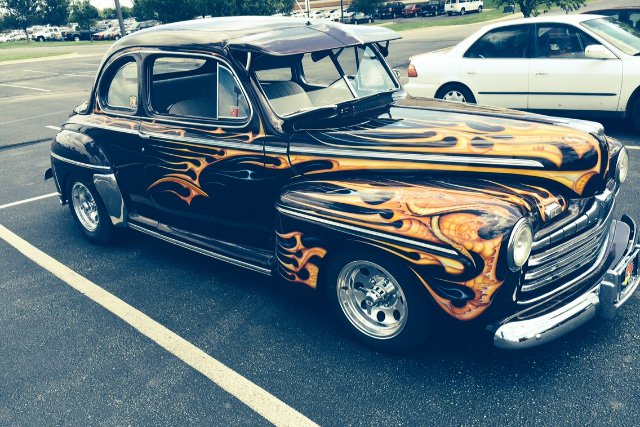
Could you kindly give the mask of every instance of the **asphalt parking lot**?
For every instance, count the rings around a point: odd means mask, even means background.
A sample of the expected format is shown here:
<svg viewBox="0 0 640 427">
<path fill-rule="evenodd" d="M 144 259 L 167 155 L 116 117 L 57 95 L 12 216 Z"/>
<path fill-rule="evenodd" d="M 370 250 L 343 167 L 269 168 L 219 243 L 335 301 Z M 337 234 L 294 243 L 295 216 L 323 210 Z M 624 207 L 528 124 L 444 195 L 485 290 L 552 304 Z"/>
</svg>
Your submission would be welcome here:
<svg viewBox="0 0 640 427">
<path fill-rule="evenodd" d="M 125 318 L 142 313 L 157 323 L 130 324 L 113 314 L 114 300 L 103 307 L 94 301 L 86 287 L 72 288 L 67 282 L 81 283 L 81 278 L 60 279 L 0 238 L 0 425 L 269 425 L 259 411 L 269 412 L 270 403 L 281 405 L 271 422 L 301 426 L 304 420 L 328 426 L 363 425 L 637 425 L 640 388 L 640 297 L 637 293 L 612 322 L 597 320 L 546 347 L 520 352 L 495 350 L 486 335 L 448 329 L 417 354 L 402 357 L 379 354 L 356 343 L 332 323 L 316 292 L 285 286 L 260 275 L 207 258 L 130 231 L 111 247 L 92 246 L 80 235 L 68 211 L 53 196 L 54 184 L 41 178 L 49 163 L 49 142 L 70 111 L 86 97 L 101 56 L 97 53 L 76 58 L 0 66 L 0 235 L 5 236 L 4 228 L 126 304 Z M 627 183 L 619 194 L 618 216 L 625 211 L 637 220 L 640 195 L 640 137 L 621 121 L 605 122 L 607 132 L 629 146 L 632 165 Z M 196 368 L 214 360 L 228 367 L 208 376 Z M 400 52 L 390 58 L 394 66 L 406 63 Z M 409 47 L 400 43 L 398 53 Z"/>
</svg>

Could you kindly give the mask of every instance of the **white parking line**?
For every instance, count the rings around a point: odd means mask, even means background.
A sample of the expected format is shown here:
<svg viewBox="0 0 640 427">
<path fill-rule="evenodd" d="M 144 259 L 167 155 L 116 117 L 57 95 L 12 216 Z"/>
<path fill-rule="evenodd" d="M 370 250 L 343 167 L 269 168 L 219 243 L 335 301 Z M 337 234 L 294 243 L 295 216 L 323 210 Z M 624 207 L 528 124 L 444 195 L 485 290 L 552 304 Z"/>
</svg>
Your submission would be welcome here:
<svg viewBox="0 0 640 427">
<path fill-rule="evenodd" d="M 632 146 L 628 145 L 624 147 L 628 148 L 626 149 L 636 150 L 640 150 L 640 146 Z"/>
<path fill-rule="evenodd" d="M 46 128 L 58 131 L 62 130 L 61 129 L 61 127 L 49 125 L 45 126 Z"/>
<path fill-rule="evenodd" d="M 318 425 L 268 392 L 223 364 L 189 342 L 130 305 L 95 284 L 35 247 L 0 224 L 0 238 L 12 246 L 28 258 L 48 271 L 73 288 L 114 314 L 166 350 L 205 376 L 276 426 L 286 426 L 297 427 Z"/>
<path fill-rule="evenodd" d="M 48 74 L 57 75 L 60 73 L 55 72 L 51 72 L 35 70 L 23 70 L 23 72 L 37 73 L 44 74 Z"/>
<path fill-rule="evenodd" d="M 43 199 L 52 197 L 58 195 L 58 193 L 51 193 L 47 194 L 31 198 L 6 204 L 2 205 L 0 205 L 0 210 L 15 206 L 21 205 L 24 204 Z"/>
<path fill-rule="evenodd" d="M 72 73 L 74 74 L 62 74 L 63 76 L 78 77 L 88 77 L 92 78 L 96 76 L 94 75 L 89 75 L 77 73 Z"/>
<path fill-rule="evenodd" d="M 31 87 L 25 86 L 16 85 L 6 84 L 0 84 L 0 86 L 10 87 L 17 88 L 32 90 L 46 92 L 50 92 L 50 90 L 38 88 Z"/>
</svg>

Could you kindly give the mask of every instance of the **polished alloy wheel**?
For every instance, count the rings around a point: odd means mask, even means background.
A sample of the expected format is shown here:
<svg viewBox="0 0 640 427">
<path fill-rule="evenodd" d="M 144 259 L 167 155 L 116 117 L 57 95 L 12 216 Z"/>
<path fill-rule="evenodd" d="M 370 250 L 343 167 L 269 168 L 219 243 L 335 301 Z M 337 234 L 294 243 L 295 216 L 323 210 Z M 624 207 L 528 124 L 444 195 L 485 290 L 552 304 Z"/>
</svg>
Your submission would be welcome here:
<svg viewBox="0 0 640 427">
<path fill-rule="evenodd" d="M 456 90 L 453 90 L 446 92 L 442 99 L 449 101 L 459 102 L 466 103 L 467 101 L 464 95 L 460 92 Z"/>
<path fill-rule="evenodd" d="M 408 309 L 406 299 L 402 289 L 393 276 L 382 267 L 372 262 L 359 260 L 351 262 L 343 267 L 338 276 L 337 283 L 337 293 L 339 305 L 347 318 L 356 329 L 368 336 L 377 339 L 389 339 L 401 333 L 407 322 Z"/>
<path fill-rule="evenodd" d="M 75 213 L 80 223 L 87 231 L 92 232 L 97 231 L 99 224 L 99 217 L 97 204 L 89 189 L 83 184 L 77 181 L 72 188 L 72 202 Z"/>
</svg>

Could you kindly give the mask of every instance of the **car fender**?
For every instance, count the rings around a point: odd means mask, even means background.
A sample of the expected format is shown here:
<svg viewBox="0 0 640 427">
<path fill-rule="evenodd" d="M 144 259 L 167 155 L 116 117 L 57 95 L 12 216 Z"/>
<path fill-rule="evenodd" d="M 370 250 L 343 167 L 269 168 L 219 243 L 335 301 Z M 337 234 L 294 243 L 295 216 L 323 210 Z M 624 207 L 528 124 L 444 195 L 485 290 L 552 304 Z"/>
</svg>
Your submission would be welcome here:
<svg viewBox="0 0 640 427">
<path fill-rule="evenodd" d="M 508 279 L 519 273 L 510 272 L 506 260 L 506 249 L 508 238 L 515 223 L 525 216 L 537 217 L 536 208 L 530 205 L 530 200 L 540 199 L 541 194 L 532 194 L 543 190 L 525 186 L 517 187 L 478 179 L 476 183 L 415 177 L 373 178 L 302 181 L 284 187 L 277 204 L 277 270 L 287 280 L 315 287 L 321 283 L 322 267 L 336 250 L 353 250 L 354 244 L 367 246 L 386 253 L 412 271 L 417 281 L 425 286 L 438 305 L 449 315 L 459 320 L 472 320 L 486 310 L 503 284 L 516 282 Z"/>
</svg>

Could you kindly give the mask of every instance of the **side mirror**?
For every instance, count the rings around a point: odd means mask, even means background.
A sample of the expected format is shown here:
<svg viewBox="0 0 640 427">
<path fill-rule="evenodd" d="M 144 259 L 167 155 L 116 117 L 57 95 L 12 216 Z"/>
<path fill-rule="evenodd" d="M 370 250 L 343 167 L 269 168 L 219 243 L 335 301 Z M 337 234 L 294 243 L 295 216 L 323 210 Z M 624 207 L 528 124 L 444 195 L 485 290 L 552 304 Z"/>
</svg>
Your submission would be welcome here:
<svg viewBox="0 0 640 427">
<path fill-rule="evenodd" d="M 585 49 L 585 55 L 587 58 L 598 59 L 617 59 L 617 57 L 609 50 L 604 46 L 602 45 L 588 45 Z"/>
</svg>

